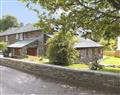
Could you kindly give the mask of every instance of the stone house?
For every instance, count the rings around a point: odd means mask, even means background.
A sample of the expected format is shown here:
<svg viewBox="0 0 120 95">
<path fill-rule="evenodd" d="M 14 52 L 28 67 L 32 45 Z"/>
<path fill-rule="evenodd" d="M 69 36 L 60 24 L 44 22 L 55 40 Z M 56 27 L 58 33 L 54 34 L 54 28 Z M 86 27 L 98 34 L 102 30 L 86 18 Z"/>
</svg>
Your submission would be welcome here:
<svg viewBox="0 0 120 95">
<path fill-rule="evenodd" d="M 39 56 L 44 55 L 47 47 L 46 44 L 47 39 L 53 36 L 44 33 L 43 34 L 42 29 L 32 26 L 34 25 L 29 24 L 24 26 L 16 28 L 11 28 L 7 30 L 4 32 L 0 33 L 0 41 L 3 41 L 8 43 L 8 48 L 10 52 L 12 58 L 13 57 L 18 58 L 22 58 L 26 56 L 26 55 Z M 95 58 L 99 59 L 103 57 L 103 49 L 102 45 L 99 44 L 89 39 L 85 39 L 80 37 L 80 41 L 73 46 L 80 52 L 80 60 L 78 61 L 82 62 L 86 62 L 84 63 L 88 62 L 87 63 L 94 60 Z"/>
<path fill-rule="evenodd" d="M 11 28 L 7 30 L 4 32 L 0 33 L 0 41 L 3 41 L 7 43 L 8 44 L 8 48 L 11 54 L 11 57 L 19 58 L 24 57 L 27 55 L 38 56 L 38 55 L 42 55 L 44 51 L 44 38 L 45 34 L 42 31 L 42 29 L 32 26 L 34 25 L 29 24 L 21 27 L 15 28 Z"/>
<path fill-rule="evenodd" d="M 74 47 L 80 52 L 80 57 L 79 62 L 88 63 L 93 61 L 98 60 L 102 58 L 103 58 L 103 46 L 99 44 L 94 41 L 93 41 L 89 39 L 82 38 L 78 39 L 81 40 L 77 42 L 79 43 L 76 43 Z"/>
</svg>

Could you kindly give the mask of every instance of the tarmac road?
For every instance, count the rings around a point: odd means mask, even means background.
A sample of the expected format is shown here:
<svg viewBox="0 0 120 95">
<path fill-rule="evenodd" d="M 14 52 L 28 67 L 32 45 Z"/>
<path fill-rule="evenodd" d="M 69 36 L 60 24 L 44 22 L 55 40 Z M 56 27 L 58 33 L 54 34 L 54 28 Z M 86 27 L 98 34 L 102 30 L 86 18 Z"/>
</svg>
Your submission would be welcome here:
<svg viewBox="0 0 120 95">
<path fill-rule="evenodd" d="M 84 88 L 80 87 L 71 86 L 59 81 L 57 81 L 53 79 L 47 77 L 39 76 L 34 75 L 30 74 L 20 71 L 10 68 L 2 66 L 0 66 L 0 95 L 118 95 L 120 94 L 115 94 L 105 93 L 105 94 L 101 92 L 98 93 L 97 91 L 93 90 L 88 90 Z"/>
</svg>

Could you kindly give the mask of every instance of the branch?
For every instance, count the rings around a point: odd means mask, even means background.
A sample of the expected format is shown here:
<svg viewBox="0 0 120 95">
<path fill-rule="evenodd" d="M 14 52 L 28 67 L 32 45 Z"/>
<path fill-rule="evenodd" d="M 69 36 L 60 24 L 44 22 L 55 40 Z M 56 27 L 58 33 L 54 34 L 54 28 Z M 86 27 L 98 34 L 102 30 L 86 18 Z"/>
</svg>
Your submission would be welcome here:
<svg viewBox="0 0 120 95">
<path fill-rule="evenodd" d="M 102 14 L 112 18 L 120 19 L 120 16 L 117 16 L 111 15 L 107 13 L 103 12 L 99 10 L 97 10 L 91 7 L 89 7 L 85 5 L 81 2 L 79 0 L 76 1 L 79 1 L 78 3 L 85 8 L 88 9 L 95 11 Z"/>
</svg>

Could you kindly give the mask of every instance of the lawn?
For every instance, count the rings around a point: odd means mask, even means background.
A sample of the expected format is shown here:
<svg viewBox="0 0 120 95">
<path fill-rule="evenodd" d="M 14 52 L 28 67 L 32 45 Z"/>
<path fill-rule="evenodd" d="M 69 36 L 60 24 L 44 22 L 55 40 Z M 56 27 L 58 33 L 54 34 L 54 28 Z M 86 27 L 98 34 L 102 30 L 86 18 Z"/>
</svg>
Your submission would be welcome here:
<svg viewBox="0 0 120 95">
<path fill-rule="evenodd" d="M 120 73 L 120 68 L 107 67 L 104 68 L 99 71 L 113 72 L 116 73 Z"/>
<path fill-rule="evenodd" d="M 101 64 L 105 64 L 112 65 L 120 66 L 120 58 L 116 57 L 108 56 L 104 56 L 103 61 L 102 59 Z M 89 66 L 84 64 L 73 64 L 66 67 L 77 69 L 88 70 L 89 70 Z M 108 72 L 120 73 L 120 68 L 106 67 L 104 67 L 104 68 L 99 71 L 103 71 Z"/>
<path fill-rule="evenodd" d="M 101 60 L 101 64 L 105 64 L 116 65 L 120 65 L 120 58 L 111 56 L 104 56 L 102 62 Z"/>
<path fill-rule="evenodd" d="M 89 66 L 85 64 L 72 64 L 68 66 L 65 67 L 76 69 L 88 70 L 89 68 Z"/>
<path fill-rule="evenodd" d="M 37 64 L 40 64 L 49 63 L 49 60 L 43 57 L 32 56 L 28 56 L 25 58 L 21 60 L 34 62 Z"/>
</svg>

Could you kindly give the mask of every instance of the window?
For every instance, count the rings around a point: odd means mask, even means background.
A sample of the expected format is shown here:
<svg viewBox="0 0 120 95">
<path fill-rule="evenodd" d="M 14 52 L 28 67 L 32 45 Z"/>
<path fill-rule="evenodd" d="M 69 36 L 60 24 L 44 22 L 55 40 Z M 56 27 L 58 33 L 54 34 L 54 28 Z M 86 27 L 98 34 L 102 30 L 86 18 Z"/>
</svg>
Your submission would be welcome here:
<svg viewBox="0 0 120 95">
<path fill-rule="evenodd" d="M 6 36 L 5 39 L 6 43 L 8 40 L 8 36 Z"/>
<path fill-rule="evenodd" d="M 19 37 L 19 34 L 16 34 L 16 38 L 18 41 Z"/>
<path fill-rule="evenodd" d="M 23 40 L 23 34 L 20 34 L 20 40 Z"/>
</svg>

